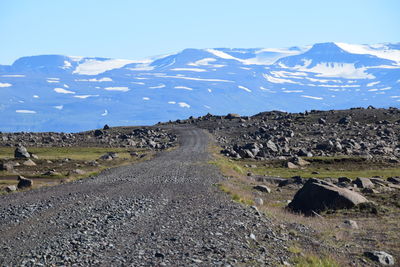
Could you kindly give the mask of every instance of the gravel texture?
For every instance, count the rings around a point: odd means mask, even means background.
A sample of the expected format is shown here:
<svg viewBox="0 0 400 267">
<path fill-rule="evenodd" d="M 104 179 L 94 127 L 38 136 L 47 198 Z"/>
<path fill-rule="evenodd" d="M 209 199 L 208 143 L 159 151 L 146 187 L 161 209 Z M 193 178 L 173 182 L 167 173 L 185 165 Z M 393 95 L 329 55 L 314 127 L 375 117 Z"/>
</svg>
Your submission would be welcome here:
<svg viewBox="0 0 400 267">
<path fill-rule="evenodd" d="M 288 260 L 287 244 L 289 237 L 285 234 L 281 234 L 267 217 L 261 216 L 255 208 L 245 207 L 230 200 L 228 196 L 220 192 L 213 185 L 223 178 L 216 168 L 208 163 L 210 159 L 207 149 L 209 137 L 204 131 L 196 128 L 183 127 L 175 129 L 180 145 L 175 151 L 161 152 L 152 160 L 133 165 L 107 170 L 98 176 L 62 185 L 0 196 L 0 266 L 38 266 L 61 265 L 86 266 L 90 265 L 114 266 L 276 266 Z"/>
</svg>

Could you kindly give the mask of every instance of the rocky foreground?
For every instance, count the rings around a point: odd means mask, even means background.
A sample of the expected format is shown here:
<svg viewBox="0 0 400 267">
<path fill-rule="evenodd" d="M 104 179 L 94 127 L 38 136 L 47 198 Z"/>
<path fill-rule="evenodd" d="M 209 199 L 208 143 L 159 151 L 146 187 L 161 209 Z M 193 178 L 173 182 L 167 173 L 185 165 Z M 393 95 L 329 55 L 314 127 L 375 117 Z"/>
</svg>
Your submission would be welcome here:
<svg viewBox="0 0 400 267">
<path fill-rule="evenodd" d="M 233 202 L 211 185 L 223 179 L 215 167 L 211 167 L 207 162 L 210 158 L 207 152 L 208 137 L 201 129 L 178 129 L 180 147 L 174 151 L 162 153 L 153 160 L 104 172 L 99 176 L 53 187 L 48 187 L 21 193 L 0 196 L 0 266 L 72 265 L 81 266 L 95 265 L 112 266 L 233 266 L 241 265 L 256 266 L 276 266 L 290 260 L 287 243 L 290 237 L 286 231 L 278 231 L 268 218 L 260 215 L 258 211 Z"/>
<path fill-rule="evenodd" d="M 179 120 L 173 124 L 191 124 L 207 129 L 215 135 L 218 142 L 224 149 L 222 153 L 233 158 L 252 158 L 260 160 L 281 158 L 282 159 L 298 156 L 304 157 L 323 156 L 337 156 L 341 155 L 356 156 L 362 156 L 368 158 L 386 159 L 398 163 L 400 156 L 399 134 L 400 130 L 400 110 L 396 108 L 384 109 L 376 109 L 372 107 L 367 109 L 357 108 L 349 110 L 313 111 L 302 113 L 289 113 L 277 111 L 264 112 L 251 117 L 242 117 L 236 114 L 229 114 L 225 116 L 214 116 L 210 114 L 202 117 Z"/>
</svg>

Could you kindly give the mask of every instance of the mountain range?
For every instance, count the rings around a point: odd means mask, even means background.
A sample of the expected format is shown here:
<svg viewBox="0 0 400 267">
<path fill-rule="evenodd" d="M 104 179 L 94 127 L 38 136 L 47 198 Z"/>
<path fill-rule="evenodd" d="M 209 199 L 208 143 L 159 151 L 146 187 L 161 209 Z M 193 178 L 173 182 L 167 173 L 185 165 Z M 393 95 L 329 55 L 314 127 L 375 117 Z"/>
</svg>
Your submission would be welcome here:
<svg viewBox="0 0 400 267">
<path fill-rule="evenodd" d="M 245 49 L 238 48 L 186 49 L 177 53 L 140 60 L 135 60 L 53 55 L 32 56 L 19 58 L 11 65 L 0 65 L 0 131 L 58 131 L 71 132 L 98 128 L 104 125 L 147 125 L 159 122 L 209 114 L 219 115 L 230 113 L 250 115 L 269 110 L 279 110 L 293 112 L 315 109 L 324 110 L 372 106 L 381 107 L 400 107 L 400 43 L 389 43 L 373 45 L 358 45 L 343 43 L 319 43 L 311 46 L 276 49 L 261 48 Z"/>
</svg>

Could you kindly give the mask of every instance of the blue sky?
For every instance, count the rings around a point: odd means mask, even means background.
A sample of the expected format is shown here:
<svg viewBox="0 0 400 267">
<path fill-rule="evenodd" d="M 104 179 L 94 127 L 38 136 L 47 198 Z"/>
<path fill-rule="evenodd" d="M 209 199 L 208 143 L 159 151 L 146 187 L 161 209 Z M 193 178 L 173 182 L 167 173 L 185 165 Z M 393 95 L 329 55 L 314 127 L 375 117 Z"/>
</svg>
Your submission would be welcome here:
<svg viewBox="0 0 400 267">
<path fill-rule="evenodd" d="M 204 0 L 200 1 L 190 0 L 112 0 L 0 0 L 0 64 L 10 64 L 20 56 L 47 54 L 56 54 L 138 59 L 149 56 L 175 52 L 185 48 L 236 47 L 285 47 L 310 44 L 318 42 L 335 41 L 356 43 L 400 42 L 400 0 L 302 0 L 278 0 L 274 1 L 264 0 Z"/>
</svg>

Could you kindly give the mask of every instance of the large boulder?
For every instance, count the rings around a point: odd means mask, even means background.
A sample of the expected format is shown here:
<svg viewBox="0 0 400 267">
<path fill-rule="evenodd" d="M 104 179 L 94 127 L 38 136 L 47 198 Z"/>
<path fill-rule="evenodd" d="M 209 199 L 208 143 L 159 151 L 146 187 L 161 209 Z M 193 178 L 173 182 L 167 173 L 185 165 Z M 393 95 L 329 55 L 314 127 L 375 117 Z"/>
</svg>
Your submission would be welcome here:
<svg viewBox="0 0 400 267">
<path fill-rule="evenodd" d="M 341 188 L 331 183 L 318 179 L 310 178 L 296 194 L 291 202 L 288 206 L 291 210 L 309 215 L 313 214 L 313 212 L 320 212 L 329 209 L 342 209 L 351 208 L 357 205 L 369 201 L 364 197 L 357 193 L 344 188 Z"/>
<path fill-rule="evenodd" d="M 29 153 L 25 147 L 21 145 L 20 145 L 15 149 L 14 153 L 14 157 L 18 159 L 23 158 L 23 159 L 30 158 L 30 154 Z"/>
<path fill-rule="evenodd" d="M 21 176 L 19 176 L 18 179 L 18 183 L 17 187 L 18 189 L 22 189 L 32 187 L 33 183 L 33 181 L 29 179 L 25 178 Z"/>
<path fill-rule="evenodd" d="M 364 253 L 364 255 L 370 259 L 379 263 L 382 265 L 394 265 L 395 262 L 393 256 L 383 251 L 369 251 Z"/>
<path fill-rule="evenodd" d="M 370 179 L 361 177 L 358 177 L 353 183 L 357 185 L 357 187 L 362 188 L 374 188 L 374 184 L 372 183 Z"/>
</svg>

